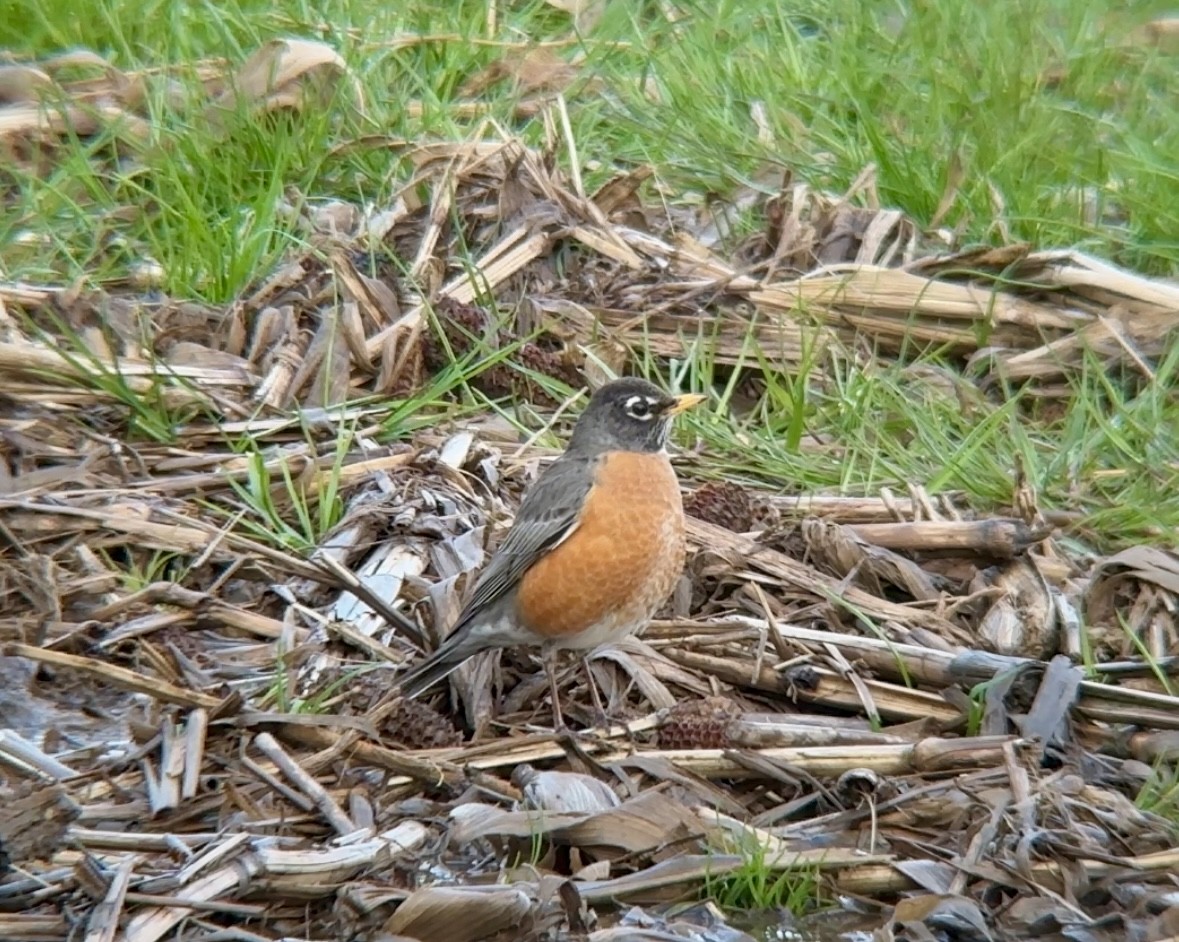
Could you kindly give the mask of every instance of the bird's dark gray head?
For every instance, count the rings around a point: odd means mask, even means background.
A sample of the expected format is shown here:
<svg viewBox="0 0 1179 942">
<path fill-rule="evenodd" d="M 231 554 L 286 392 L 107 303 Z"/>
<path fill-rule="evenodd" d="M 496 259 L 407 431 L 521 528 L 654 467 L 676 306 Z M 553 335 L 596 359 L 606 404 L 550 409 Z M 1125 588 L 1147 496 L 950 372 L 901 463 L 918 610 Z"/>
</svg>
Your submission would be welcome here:
<svg viewBox="0 0 1179 942">
<path fill-rule="evenodd" d="M 670 396 L 648 381 L 636 378 L 624 378 L 606 384 L 596 391 L 578 421 L 570 441 L 569 450 L 584 454 L 595 454 L 607 451 L 657 452 L 665 448 L 673 417 L 703 401 L 705 397 L 693 394 Z"/>
</svg>

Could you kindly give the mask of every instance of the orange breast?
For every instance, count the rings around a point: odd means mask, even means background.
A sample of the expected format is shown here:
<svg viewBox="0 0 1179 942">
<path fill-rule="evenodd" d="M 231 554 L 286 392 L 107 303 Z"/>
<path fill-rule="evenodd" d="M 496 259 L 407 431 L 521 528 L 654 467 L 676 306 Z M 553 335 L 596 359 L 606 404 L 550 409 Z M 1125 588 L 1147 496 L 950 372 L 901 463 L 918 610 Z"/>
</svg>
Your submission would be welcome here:
<svg viewBox="0 0 1179 942">
<path fill-rule="evenodd" d="M 541 637 L 568 647 L 587 648 L 640 629 L 666 599 L 682 570 L 685 548 L 682 504 L 675 474 L 666 455 L 619 452 L 602 459 L 576 531 L 528 570 L 517 589 L 516 612 L 520 624 Z"/>
</svg>

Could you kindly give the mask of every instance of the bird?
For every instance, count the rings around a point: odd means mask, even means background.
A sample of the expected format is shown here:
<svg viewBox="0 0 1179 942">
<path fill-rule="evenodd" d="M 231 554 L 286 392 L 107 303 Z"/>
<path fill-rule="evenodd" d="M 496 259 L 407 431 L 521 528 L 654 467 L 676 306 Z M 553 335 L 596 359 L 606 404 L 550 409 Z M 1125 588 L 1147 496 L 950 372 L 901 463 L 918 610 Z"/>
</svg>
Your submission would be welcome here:
<svg viewBox="0 0 1179 942">
<path fill-rule="evenodd" d="M 554 669 L 555 657 L 561 649 L 585 652 L 642 630 L 669 596 L 683 569 L 685 554 L 684 514 L 678 480 L 666 450 L 673 419 L 707 399 L 699 394 L 670 395 L 648 380 L 628 376 L 598 387 L 575 424 L 565 451 L 543 472 L 525 494 L 509 532 L 479 576 L 450 633 L 434 652 L 410 669 L 396 683 L 402 697 L 414 699 L 450 674 L 469 658 L 487 650 L 520 646 L 540 647 L 548 676 L 555 728 L 564 729 Z"/>
</svg>

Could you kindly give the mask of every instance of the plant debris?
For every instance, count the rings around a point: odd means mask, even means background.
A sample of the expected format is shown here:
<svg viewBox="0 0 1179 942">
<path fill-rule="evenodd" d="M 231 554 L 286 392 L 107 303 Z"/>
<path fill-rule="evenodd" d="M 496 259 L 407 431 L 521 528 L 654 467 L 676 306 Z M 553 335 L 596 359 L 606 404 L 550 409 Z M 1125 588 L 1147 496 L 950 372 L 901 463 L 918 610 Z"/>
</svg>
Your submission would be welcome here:
<svg viewBox="0 0 1179 942">
<path fill-rule="evenodd" d="M 1136 276 L 1075 252 L 1011 247 L 956 249 L 901 216 L 786 181 L 762 203 L 767 226 L 736 247 L 721 239 L 723 212 L 642 202 L 643 167 L 586 196 L 547 153 L 490 133 L 471 142 L 404 144 L 416 175 L 389 206 L 307 211 L 308 249 L 224 308 L 126 291 L 0 283 L 0 454 L 0 727 L 0 938 L 151 941 L 164 938 L 369 939 L 721 938 L 716 908 L 666 909 L 755 871 L 814 880 L 813 909 L 840 901 L 894 938 L 1157 938 L 1175 934 L 1179 835 L 1173 818 L 1134 800 L 1164 782 L 1150 766 L 1176 758 L 1179 700 L 1174 694 L 1179 557 L 1165 547 L 1133 547 L 1105 560 L 1081 554 L 1031 505 L 988 516 L 933 502 L 915 484 L 909 496 L 783 496 L 741 482 L 701 482 L 683 468 L 691 554 L 683 590 L 648 630 L 561 672 L 562 707 L 584 730 L 563 738 L 546 729 L 548 687 L 531 651 L 481 654 L 419 703 L 392 695 L 394 672 L 445 633 L 467 585 L 551 449 L 484 415 L 450 425 L 396 412 L 453 364 L 488 359 L 471 384 L 558 418 L 568 403 L 553 393 L 650 356 L 684 358 L 706 336 L 720 366 L 739 368 L 751 338 L 785 371 L 823 347 L 904 357 L 935 344 L 990 381 L 1029 383 L 1051 398 L 1088 351 L 1145 382 L 1179 325 L 1179 287 Z M 260 51 L 240 86 L 265 108 L 303 106 L 302 75 L 338 78 L 344 66 L 313 43 Z M 4 87 L 36 90 L 53 76 L 22 66 Z M 407 259 L 409 276 L 361 265 L 366 257 Z M 592 682 L 615 725 L 596 727 Z M 54 112 L 37 112 L 37 134 L 54 134 Z M 96 722 L 61 725 L 71 710 Z"/>
</svg>

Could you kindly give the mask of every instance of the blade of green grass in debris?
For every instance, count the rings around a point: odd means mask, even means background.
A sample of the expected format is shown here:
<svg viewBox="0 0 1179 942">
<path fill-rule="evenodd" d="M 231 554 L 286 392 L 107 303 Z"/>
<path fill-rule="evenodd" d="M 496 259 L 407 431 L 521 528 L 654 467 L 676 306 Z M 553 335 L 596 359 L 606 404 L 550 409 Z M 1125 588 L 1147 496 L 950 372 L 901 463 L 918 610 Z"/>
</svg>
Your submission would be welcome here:
<svg viewBox="0 0 1179 942">
<path fill-rule="evenodd" d="M 1128 621 L 1123 613 L 1119 612 L 1117 616 L 1118 623 L 1122 630 L 1144 664 L 1146 664 L 1159 684 L 1163 692 L 1170 696 L 1174 696 L 1173 686 L 1170 679 L 1158 663 L 1158 659 L 1152 652 L 1140 635 Z"/>
<path fill-rule="evenodd" d="M 1159 759 L 1154 764 L 1150 777 L 1142 787 L 1138 795 L 1135 803 L 1140 809 L 1154 814 L 1167 821 L 1173 831 L 1179 831 L 1179 767 L 1174 764 L 1173 760 Z"/>
<path fill-rule="evenodd" d="M 195 402 L 182 408 L 167 402 L 169 388 L 190 390 L 194 399 L 199 395 L 193 385 L 184 378 L 169 371 L 167 365 L 151 359 L 146 362 L 154 368 L 152 372 L 140 378 L 140 389 L 136 387 L 119 367 L 119 361 L 109 362 L 101 357 L 83 335 L 53 310 L 43 313 L 53 327 L 52 331 L 26 319 L 25 328 L 62 357 L 75 371 L 54 377 L 83 389 L 95 390 L 126 409 L 127 435 L 131 441 L 144 439 L 162 443 L 175 442 L 177 428 L 200 413 L 201 409 Z M 119 348 L 121 342 L 112 335 L 107 323 L 100 321 L 97 326 L 106 336 L 108 348 L 113 352 Z"/>
<path fill-rule="evenodd" d="M 721 875 L 706 874 L 702 895 L 730 913 L 785 912 L 798 916 L 813 912 L 821 905 L 823 898 L 822 888 L 817 868 L 808 866 L 784 867 L 770 858 L 770 850 L 752 835 L 745 841 L 734 841 L 735 847 L 725 848 L 723 852 L 740 854 L 744 860 L 739 868 Z"/>
</svg>

